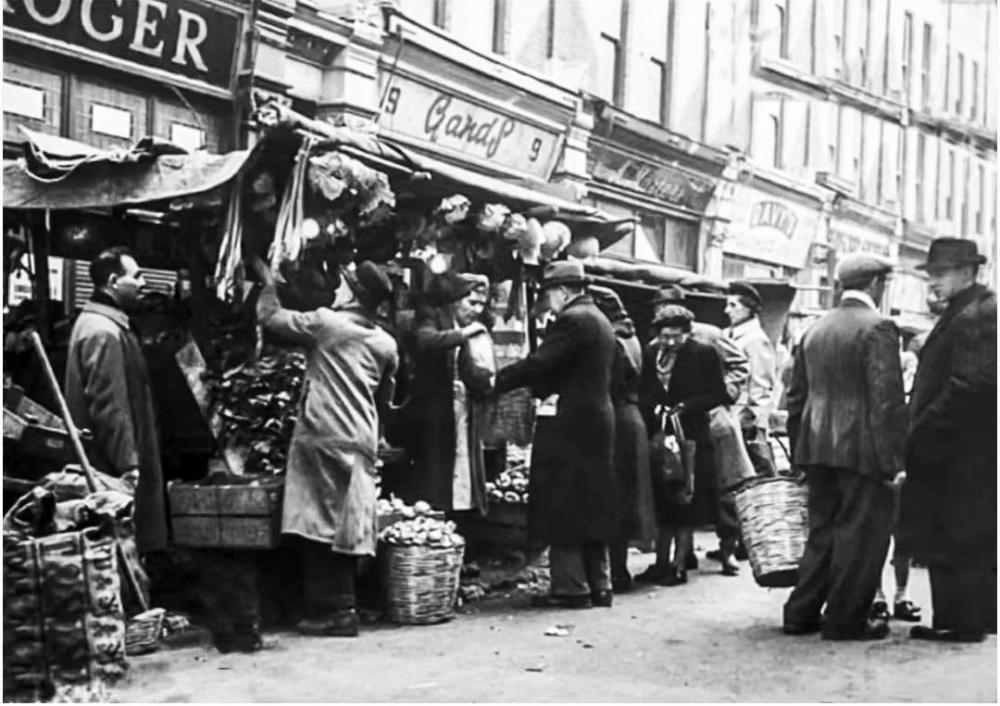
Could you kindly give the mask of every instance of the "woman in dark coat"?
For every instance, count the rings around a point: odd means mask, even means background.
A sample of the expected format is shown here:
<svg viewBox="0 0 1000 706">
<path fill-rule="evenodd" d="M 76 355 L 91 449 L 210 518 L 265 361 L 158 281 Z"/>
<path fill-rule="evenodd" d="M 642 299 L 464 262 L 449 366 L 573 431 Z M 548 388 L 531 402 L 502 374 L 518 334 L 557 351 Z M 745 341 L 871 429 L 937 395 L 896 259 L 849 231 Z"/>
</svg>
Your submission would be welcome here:
<svg viewBox="0 0 1000 706">
<path fill-rule="evenodd" d="M 410 399 L 407 408 L 407 450 L 413 462 L 412 476 L 400 479 L 397 491 L 407 501 L 425 500 L 434 508 L 447 511 L 464 511 L 473 509 L 484 515 L 487 508 L 485 487 L 486 477 L 482 440 L 485 423 L 486 397 L 491 387 L 493 371 L 480 366 L 470 353 L 469 341 L 474 337 L 489 335 L 484 325 L 475 319 L 482 314 L 487 294 L 472 281 L 450 274 L 433 280 L 428 289 L 428 305 L 420 314 L 410 341 L 414 371 Z M 468 488 L 464 482 L 456 484 L 457 438 L 460 430 L 455 411 L 464 408 L 464 423 L 461 430 L 468 440 Z M 463 404 L 456 406 L 456 394 L 464 394 Z M 455 497 L 456 488 L 463 489 L 464 499 Z"/>
<path fill-rule="evenodd" d="M 611 396 L 615 414 L 615 468 L 618 491 L 619 515 L 619 535 L 610 545 L 610 555 L 613 591 L 617 593 L 628 592 L 632 587 L 632 579 L 627 567 L 627 558 L 630 541 L 650 541 L 656 537 L 656 524 L 649 464 L 648 432 L 639 407 L 639 387 L 642 364 L 642 348 L 636 335 L 634 324 L 616 293 L 608 288 L 591 286 L 590 290 L 598 307 L 611 323 L 616 335 L 616 351 L 611 384 Z"/>
<path fill-rule="evenodd" d="M 653 475 L 657 519 L 660 526 L 660 540 L 657 544 L 657 563 L 637 578 L 670 586 L 687 582 L 684 560 L 692 550 L 694 528 L 715 523 L 717 502 L 714 455 L 709 432 L 708 411 L 714 407 L 728 402 L 721 358 L 714 347 L 700 343 L 690 337 L 693 314 L 684 307 L 673 305 L 665 307 L 652 327 L 660 345 L 649 348 L 643 367 L 640 388 L 640 405 L 649 433 L 653 436 L 660 428 L 659 411 L 670 410 L 679 414 L 682 429 L 687 440 L 696 442 L 694 494 L 689 503 L 679 503 L 672 489 L 660 487 Z M 671 539 L 674 545 L 673 561 L 668 560 Z"/>
</svg>

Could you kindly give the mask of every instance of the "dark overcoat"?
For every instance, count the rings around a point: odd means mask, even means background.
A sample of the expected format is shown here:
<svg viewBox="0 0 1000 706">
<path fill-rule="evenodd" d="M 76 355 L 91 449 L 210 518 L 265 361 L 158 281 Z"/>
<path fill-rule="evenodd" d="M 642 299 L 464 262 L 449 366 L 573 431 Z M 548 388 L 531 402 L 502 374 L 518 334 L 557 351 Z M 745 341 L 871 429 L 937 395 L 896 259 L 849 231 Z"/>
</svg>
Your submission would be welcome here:
<svg viewBox="0 0 1000 706">
<path fill-rule="evenodd" d="M 457 371 L 469 394 L 469 416 L 470 464 L 472 475 L 472 495 L 475 507 L 481 514 L 487 510 L 485 467 L 482 445 L 487 413 L 485 396 L 489 388 L 491 372 L 472 365 L 466 352 L 464 336 L 442 309 L 423 312 L 408 342 L 411 350 L 414 372 L 411 384 L 411 397 L 406 409 L 406 446 L 413 463 L 412 477 L 402 480 L 402 493 L 410 500 L 424 500 L 436 508 L 447 510 L 452 508 L 456 442 L 456 426 L 454 404 L 454 380 Z"/>
<path fill-rule="evenodd" d="M 715 523 L 718 497 L 714 456 L 708 421 L 708 410 L 730 402 L 724 375 L 722 358 L 715 346 L 701 342 L 691 336 L 678 351 L 670 379 L 669 389 L 665 390 L 657 374 L 656 360 L 659 352 L 658 345 L 646 348 L 640 385 L 640 406 L 650 437 L 660 430 L 658 416 L 655 412 L 657 406 L 674 407 L 683 403 L 680 421 L 686 439 L 697 443 L 695 463 L 695 496 L 688 505 L 678 506 L 667 500 L 667 489 L 659 488 L 654 480 L 654 487 L 657 515 L 661 524 L 691 527 Z"/>
<path fill-rule="evenodd" d="M 839 307 L 827 313 L 807 331 L 797 351 L 788 396 L 788 429 L 795 463 L 800 466 L 827 466 L 851 471 L 880 480 L 890 480 L 903 468 L 902 457 L 907 421 L 899 348 L 899 333 L 895 323 L 860 300 L 845 297 Z"/>
<path fill-rule="evenodd" d="M 926 564 L 996 566 L 997 538 L 997 409 L 996 405 L 997 323 L 996 294 L 985 287 L 977 284 L 953 298 L 923 345 L 911 395 L 911 425 L 905 451 L 907 478 L 902 490 L 902 508 L 897 540 L 907 553 Z"/>
<path fill-rule="evenodd" d="M 542 345 L 525 359 L 499 370 L 495 389 L 500 393 L 528 385 L 536 397 L 545 398 L 554 393 L 559 395 L 556 416 L 536 431 L 532 451 L 529 493 L 529 531 L 534 538 L 553 545 L 574 545 L 589 541 L 609 542 L 618 534 L 618 525 L 613 458 L 614 440 L 614 412 L 610 395 L 611 378 L 616 345 L 612 326 L 588 296 L 584 295 L 572 300 L 548 327 Z"/>
<path fill-rule="evenodd" d="M 89 461 L 100 471 L 118 476 L 132 468 L 139 468 L 139 478 L 135 498 L 134 518 L 137 544 L 141 552 L 165 550 L 168 537 L 164 487 L 154 407 L 147 368 L 140 344 L 124 311 L 109 305 L 92 301 L 85 305 L 73 328 L 68 354 L 65 384 L 66 401 L 76 426 L 92 431 L 94 441 L 88 448 Z"/>
</svg>

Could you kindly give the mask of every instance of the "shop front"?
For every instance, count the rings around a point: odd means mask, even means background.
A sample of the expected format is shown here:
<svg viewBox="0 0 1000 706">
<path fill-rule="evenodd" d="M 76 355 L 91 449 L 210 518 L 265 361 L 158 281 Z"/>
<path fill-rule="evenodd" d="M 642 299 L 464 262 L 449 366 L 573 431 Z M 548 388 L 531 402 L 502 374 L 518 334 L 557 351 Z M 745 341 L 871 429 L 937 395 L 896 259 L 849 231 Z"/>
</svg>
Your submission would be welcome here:
<svg viewBox="0 0 1000 706">
<path fill-rule="evenodd" d="M 835 211 L 829 223 L 828 237 L 834 265 L 846 256 L 855 253 L 869 253 L 894 260 L 898 246 L 893 234 L 893 226 L 891 221 L 883 221 L 870 218 L 853 218 L 839 211 Z M 893 301 L 894 291 L 890 288 L 883 299 L 882 308 L 887 313 L 897 305 Z"/>
</svg>

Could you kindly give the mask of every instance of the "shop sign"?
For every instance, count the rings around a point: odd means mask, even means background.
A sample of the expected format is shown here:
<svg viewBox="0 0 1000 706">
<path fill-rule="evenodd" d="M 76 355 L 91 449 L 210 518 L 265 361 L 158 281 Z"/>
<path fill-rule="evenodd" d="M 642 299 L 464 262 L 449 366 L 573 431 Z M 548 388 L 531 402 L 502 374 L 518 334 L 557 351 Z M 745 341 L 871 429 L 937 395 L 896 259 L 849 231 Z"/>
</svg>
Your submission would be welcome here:
<svg viewBox="0 0 1000 706">
<path fill-rule="evenodd" d="M 4 25 L 112 56 L 202 81 L 211 85 L 229 89 L 239 40 L 240 16 L 208 4 L 188 0 L 34 0 L 4 0 L 3 19 Z"/>
<path fill-rule="evenodd" d="M 734 195 L 733 209 L 729 234 L 723 246 L 724 252 L 760 261 L 801 269 L 806 266 L 810 248 L 817 232 L 819 221 L 819 210 L 745 187 L 738 187 Z"/>
<path fill-rule="evenodd" d="M 560 136 L 560 132 L 544 129 L 496 110 L 473 103 L 449 92 L 397 75 L 392 77 L 379 122 L 384 127 L 440 149 L 483 160 L 547 180 L 553 167 Z"/>
<path fill-rule="evenodd" d="M 829 238 L 839 257 L 854 252 L 870 253 L 888 257 L 891 253 L 889 235 L 860 226 L 848 223 L 835 221 L 831 223 Z"/>
<path fill-rule="evenodd" d="M 638 159 L 608 148 L 592 144 L 588 156 L 588 170 L 595 179 L 640 192 L 654 199 L 703 213 L 712 195 L 715 185 L 712 180 L 691 175 L 665 165 L 661 165 Z"/>
</svg>

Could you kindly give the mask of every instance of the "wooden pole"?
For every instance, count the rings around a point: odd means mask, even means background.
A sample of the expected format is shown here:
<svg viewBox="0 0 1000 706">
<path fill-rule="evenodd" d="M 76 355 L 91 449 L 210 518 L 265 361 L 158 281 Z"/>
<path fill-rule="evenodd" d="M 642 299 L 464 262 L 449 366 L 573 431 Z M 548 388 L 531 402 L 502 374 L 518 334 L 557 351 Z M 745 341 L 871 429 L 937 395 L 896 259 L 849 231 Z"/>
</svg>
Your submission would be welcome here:
<svg viewBox="0 0 1000 706">
<path fill-rule="evenodd" d="M 36 308 L 36 327 L 44 342 L 48 343 L 50 339 L 49 310 L 50 288 L 49 275 L 49 240 L 48 225 L 45 220 L 33 219 L 30 230 L 32 241 L 34 278 L 33 279 L 33 290 Z"/>
</svg>

